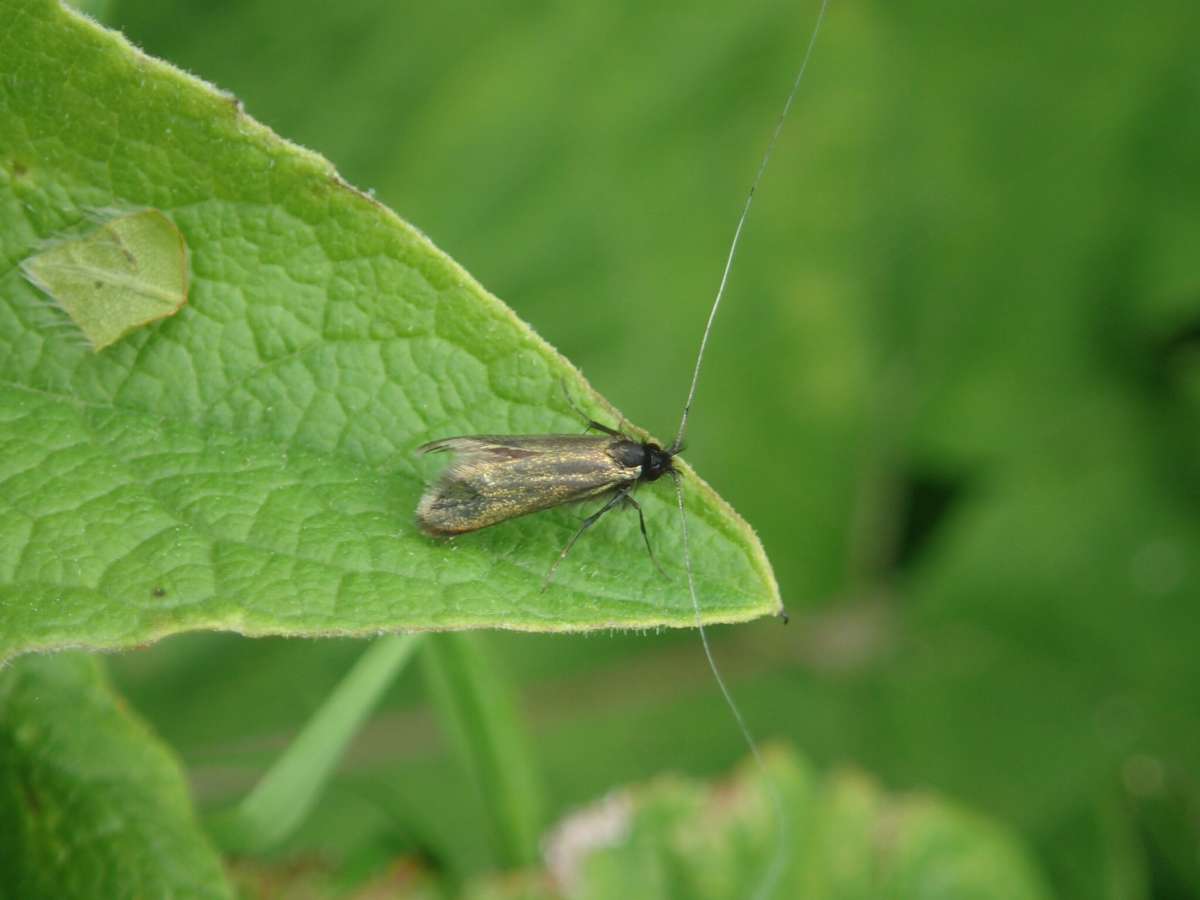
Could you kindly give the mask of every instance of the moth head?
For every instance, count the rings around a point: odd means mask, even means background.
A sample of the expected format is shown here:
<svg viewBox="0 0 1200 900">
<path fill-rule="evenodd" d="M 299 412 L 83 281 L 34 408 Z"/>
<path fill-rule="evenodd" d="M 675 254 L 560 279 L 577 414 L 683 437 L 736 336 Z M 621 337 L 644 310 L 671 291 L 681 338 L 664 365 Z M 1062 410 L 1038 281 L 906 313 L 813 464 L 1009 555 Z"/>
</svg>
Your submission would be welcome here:
<svg viewBox="0 0 1200 900">
<path fill-rule="evenodd" d="M 641 481 L 652 481 L 656 480 L 666 473 L 673 471 L 673 454 L 669 451 L 652 442 L 642 443 L 644 454 L 642 465 Z"/>
</svg>

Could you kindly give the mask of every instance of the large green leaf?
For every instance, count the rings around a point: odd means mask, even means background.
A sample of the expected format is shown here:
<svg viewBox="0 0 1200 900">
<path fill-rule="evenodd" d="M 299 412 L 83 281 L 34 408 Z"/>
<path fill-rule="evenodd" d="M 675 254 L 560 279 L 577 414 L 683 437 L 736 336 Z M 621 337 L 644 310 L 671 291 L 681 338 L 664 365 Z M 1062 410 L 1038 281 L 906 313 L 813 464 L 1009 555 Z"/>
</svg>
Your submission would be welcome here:
<svg viewBox="0 0 1200 900">
<path fill-rule="evenodd" d="M 641 494 L 670 581 L 654 573 L 631 518 L 612 516 L 581 542 L 549 591 L 540 592 L 541 576 L 579 522 L 575 510 L 558 510 L 446 543 L 427 539 L 412 524 L 412 508 L 438 461 L 414 459 L 413 449 L 431 438 L 471 432 L 536 433 L 579 430 L 559 384 L 565 379 L 599 418 L 614 419 L 573 368 L 417 231 L 342 180 L 326 160 L 284 141 L 248 117 L 235 99 L 137 51 L 121 38 L 49 0 L 2 0 L 0 47 L 0 580 L 0 654 L 73 645 L 122 647 L 186 629 L 215 628 L 251 633 L 321 634 L 480 627 L 550 630 L 693 623 L 667 485 Z M 183 233 L 193 272 L 189 303 L 169 321 L 147 325 L 97 355 L 86 348 L 63 313 L 20 277 L 19 264 L 102 208 L 160 209 Z M 695 566 L 706 619 L 735 622 L 778 610 L 778 592 L 761 547 L 745 523 L 689 470 L 686 482 Z"/>
<path fill-rule="evenodd" d="M 231 897 L 219 859 L 206 841 L 192 813 L 186 783 L 174 759 L 110 689 L 97 660 L 76 654 L 20 659 L 0 673 L 0 897 L 24 900 L 109 897 Z"/>
</svg>

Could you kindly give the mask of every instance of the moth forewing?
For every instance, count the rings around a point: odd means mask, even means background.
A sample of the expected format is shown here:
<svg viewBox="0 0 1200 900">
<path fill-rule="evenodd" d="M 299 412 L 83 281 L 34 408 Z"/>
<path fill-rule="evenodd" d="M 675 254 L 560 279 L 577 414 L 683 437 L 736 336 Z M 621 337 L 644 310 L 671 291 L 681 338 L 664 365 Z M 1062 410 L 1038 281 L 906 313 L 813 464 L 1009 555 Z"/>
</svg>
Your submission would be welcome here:
<svg viewBox="0 0 1200 900">
<path fill-rule="evenodd" d="M 457 458 L 424 493 L 415 512 L 419 527 L 432 535 L 449 536 L 478 530 L 513 518 L 631 487 L 643 476 L 644 447 L 622 436 L 577 434 L 524 436 L 482 435 L 454 437 L 428 443 L 417 449 L 422 453 L 451 451 Z"/>
</svg>

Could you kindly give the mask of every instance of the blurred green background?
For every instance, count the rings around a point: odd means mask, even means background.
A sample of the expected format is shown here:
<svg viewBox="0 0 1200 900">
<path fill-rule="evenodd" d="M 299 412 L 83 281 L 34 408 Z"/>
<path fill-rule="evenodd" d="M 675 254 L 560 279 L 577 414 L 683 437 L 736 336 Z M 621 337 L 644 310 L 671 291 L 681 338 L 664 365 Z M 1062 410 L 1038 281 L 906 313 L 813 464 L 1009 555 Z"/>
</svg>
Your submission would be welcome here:
<svg viewBox="0 0 1200 900">
<path fill-rule="evenodd" d="M 755 204 L 701 384 L 686 458 L 760 531 L 794 620 L 714 630 L 714 650 L 760 739 L 789 739 L 821 766 L 857 764 L 895 790 L 932 789 L 1020 829 L 1063 897 L 1200 897 L 1200 117 L 1199 6 L 1194 1 L 1098 4 L 834 2 L 805 84 Z M 737 214 L 817 14 L 815 3 L 560 4 L 184 2 L 113 0 L 106 20 L 144 48 L 238 95 L 252 116 L 333 160 L 343 175 L 417 225 L 574 362 L 633 421 L 667 437 L 675 427 L 695 350 Z M 667 770 L 721 773 L 746 752 L 691 633 L 587 636 L 487 635 L 487 648 L 517 685 L 553 817 L 620 784 Z M 190 636 L 112 659 L 120 687 L 184 757 L 203 809 L 240 797 L 358 655 L 361 643 Z M 341 853 L 348 868 L 414 849 L 459 875 L 492 865 L 478 797 L 446 750 L 415 672 L 392 691 L 290 853 Z"/>
</svg>

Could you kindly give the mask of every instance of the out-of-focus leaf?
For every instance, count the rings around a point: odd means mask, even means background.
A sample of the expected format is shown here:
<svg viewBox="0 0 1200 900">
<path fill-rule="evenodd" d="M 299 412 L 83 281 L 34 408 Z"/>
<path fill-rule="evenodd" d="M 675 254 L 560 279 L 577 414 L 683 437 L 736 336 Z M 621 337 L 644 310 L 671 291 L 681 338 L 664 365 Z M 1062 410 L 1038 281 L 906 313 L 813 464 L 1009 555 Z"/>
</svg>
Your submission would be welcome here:
<svg viewBox="0 0 1200 900">
<path fill-rule="evenodd" d="M 0 672 L 0 897 L 24 900 L 87 900 L 98 897 L 165 897 L 232 898 L 219 860 L 194 817 L 185 780 L 174 758 L 110 689 L 97 659 L 70 654 L 18 660 Z"/>
<path fill-rule="evenodd" d="M 758 896 L 815 900 L 923 897 L 932 900 L 1043 900 L 1049 896 L 1044 881 L 1021 844 L 1007 829 L 931 796 L 890 796 L 863 775 L 844 773 L 819 779 L 792 754 L 776 751 L 768 756 L 769 783 L 755 767 L 744 767 L 731 783 L 711 786 L 676 777 L 664 777 L 646 786 L 619 791 L 593 807 L 574 814 L 559 827 L 549 844 L 551 864 L 566 897 L 603 899 L 620 897 L 723 898 Z M 775 851 L 775 819 L 769 792 L 779 790 L 786 814 L 788 839 L 782 877 L 769 894 L 758 893 Z"/>
<path fill-rule="evenodd" d="M 842 772 L 819 778 L 796 754 L 778 747 L 765 754 L 769 781 L 755 765 L 745 764 L 728 782 L 708 783 L 673 775 L 618 789 L 599 802 L 570 813 L 543 840 L 546 866 L 473 878 L 464 885 L 441 886 L 471 900 L 657 900 L 724 900 L 747 897 L 811 900 L 1046 900 L 1052 895 L 1024 845 L 1007 828 L 931 795 L 891 795 L 862 773 Z M 359 885 L 329 896 L 368 897 L 376 886 L 390 883 L 397 897 L 435 896 L 440 880 L 413 861 L 393 861 Z M 786 843 L 778 845 L 773 791 L 786 811 Z M 762 894 L 763 877 L 778 862 L 783 863 L 771 892 Z M 262 867 L 258 877 L 265 885 L 289 875 Z M 331 876 L 318 870 L 312 884 L 323 885 Z"/>
</svg>

